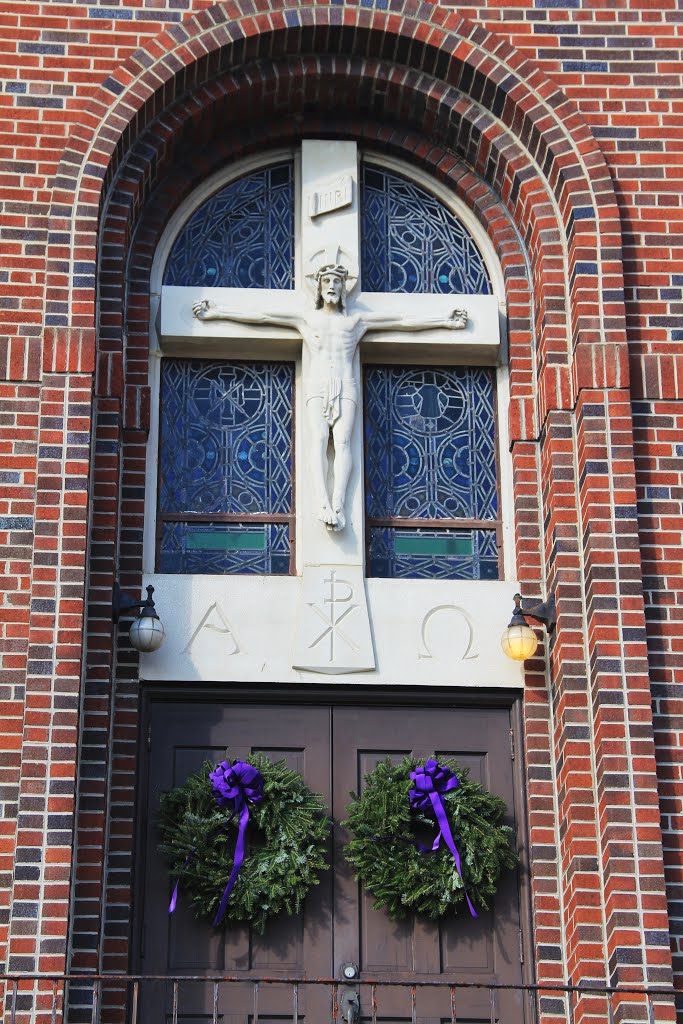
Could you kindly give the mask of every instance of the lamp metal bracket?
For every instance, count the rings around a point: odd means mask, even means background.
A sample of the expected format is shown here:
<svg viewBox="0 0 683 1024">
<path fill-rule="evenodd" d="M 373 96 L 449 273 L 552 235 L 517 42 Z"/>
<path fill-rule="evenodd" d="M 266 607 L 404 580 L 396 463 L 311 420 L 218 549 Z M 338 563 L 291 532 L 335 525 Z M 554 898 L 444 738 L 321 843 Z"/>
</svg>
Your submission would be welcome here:
<svg viewBox="0 0 683 1024">
<path fill-rule="evenodd" d="M 520 602 L 520 610 L 523 616 L 528 616 L 539 622 L 545 626 L 549 635 L 552 635 L 555 629 L 557 620 L 555 593 L 551 592 L 546 601 L 529 606 L 521 605 L 521 595 L 515 595 L 515 601 L 519 596 Z"/>
<path fill-rule="evenodd" d="M 115 581 L 112 596 L 112 619 L 116 624 L 121 617 L 135 617 L 132 613 L 136 610 L 148 609 L 145 614 L 158 618 L 155 608 L 153 598 L 154 587 L 151 584 L 146 587 L 148 598 L 144 601 L 135 601 L 134 597 L 127 592 L 122 590 L 117 580 Z"/>
</svg>

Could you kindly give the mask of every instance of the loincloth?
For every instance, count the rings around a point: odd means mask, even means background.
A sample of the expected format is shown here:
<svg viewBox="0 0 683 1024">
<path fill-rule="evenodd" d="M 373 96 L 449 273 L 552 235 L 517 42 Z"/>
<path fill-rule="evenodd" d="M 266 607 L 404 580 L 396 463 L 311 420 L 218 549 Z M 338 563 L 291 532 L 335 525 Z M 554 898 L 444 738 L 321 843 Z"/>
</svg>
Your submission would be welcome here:
<svg viewBox="0 0 683 1024">
<path fill-rule="evenodd" d="M 309 381 L 310 386 L 307 390 L 307 402 L 314 398 L 320 398 L 322 402 L 322 415 L 331 428 L 341 416 L 341 400 L 348 400 L 357 405 L 359 400 L 359 385 L 355 379 L 344 379 L 336 377 L 329 377 L 316 386 L 313 382 Z"/>
</svg>

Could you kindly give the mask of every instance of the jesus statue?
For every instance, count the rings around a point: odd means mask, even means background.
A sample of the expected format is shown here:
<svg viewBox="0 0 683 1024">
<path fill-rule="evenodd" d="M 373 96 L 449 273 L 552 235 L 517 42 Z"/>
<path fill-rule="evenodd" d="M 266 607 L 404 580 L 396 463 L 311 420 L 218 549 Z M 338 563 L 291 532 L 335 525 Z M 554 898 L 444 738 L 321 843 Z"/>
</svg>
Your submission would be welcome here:
<svg viewBox="0 0 683 1024">
<path fill-rule="evenodd" d="M 315 275 L 316 293 L 314 308 L 300 312 L 246 313 L 231 310 L 205 299 L 192 304 L 194 316 L 202 321 L 221 320 L 252 324 L 266 324 L 296 328 L 308 353 L 308 373 L 304 380 L 304 395 L 309 429 L 314 441 L 315 457 L 310 467 L 317 504 L 317 516 L 330 530 L 341 531 L 346 523 L 345 508 L 346 492 L 352 468 L 351 436 L 360 397 L 360 383 L 356 353 L 360 341 L 367 331 L 395 330 L 414 331 L 434 328 L 463 329 L 467 326 L 467 312 L 455 308 L 448 318 L 439 317 L 416 319 L 364 311 L 347 313 L 346 292 L 347 268 L 340 264 L 321 266 Z M 331 433 L 334 454 L 331 493 L 328 484 L 329 471 L 328 450 Z"/>
</svg>

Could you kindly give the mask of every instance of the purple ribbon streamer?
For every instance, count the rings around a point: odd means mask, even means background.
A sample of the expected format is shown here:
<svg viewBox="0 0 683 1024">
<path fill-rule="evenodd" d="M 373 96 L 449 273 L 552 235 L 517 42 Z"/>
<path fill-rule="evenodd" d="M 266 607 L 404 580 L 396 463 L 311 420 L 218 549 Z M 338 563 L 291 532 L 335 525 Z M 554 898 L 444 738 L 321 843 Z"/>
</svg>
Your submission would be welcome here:
<svg viewBox="0 0 683 1024">
<path fill-rule="evenodd" d="M 170 903 L 169 902 L 168 913 L 171 914 L 175 911 L 179 892 L 179 886 L 182 875 L 186 868 L 194 857 L 196 853 L 196 848 L 193 848 L 186 858 L 181 868 L 178 878 L 174 887 Z"/>
<path fill-rule="evenodd" d="M 168 909 L 168 913 L 173 913 L 176 908 L 180 882 L 182 878 L 183 873 L 196 854 L 197 850 L 193 848 L 186 858 L 180 870 Z M 234 810 L 229 819 L 216 830 L 214 830 L 208 835 L 213 836 L 218 831 L 228 826 L 234 817 L 236 812 Z"/>
<path fill-rule="evenodd" d="M 454 859 L 456 870 L 463 884 L 463 891 L 471 914 L 474 918 L 478 917 L 466 890 L 461 868 L 461 859 L 453 838 L 443 802 L 442 795 L 457 788 L 460 782 L 451 770 L 440 765 L 435 759 L 431 758 L 409 774 L 415 787 L 408 792 L 412 809 L 423 811 L 432 808 L 436 816 L 439 830 L 431 849 L 433 853 L 438 849 L 443 838 Z"/>
<path fill-rule="evenodd" d="M 245 850 L 246 829 L 249 821 L 249 804 L 255 804 L 263 798 L 263 778 L 260 772 L 247 762 L 237 760 L 231 767 L 228 761 L 221 761 L 209 776 L 219 807 L 234 802 L 233 812 L 226 823 L 227 827 L 235 814 L 239 814 L 238 836 L 233 861 L 233 867 L 214 921 L 214 927 L 219 924 L 225 912 L 231 893 L 244 860 Z M 173 913 L 176 909 L 180 879 L 185 869 L 196 854 L 196 847 L 188 855 L 182 867 L 169 904 L 168 912 Z"/>
<path fill-rule="evenodd" d="M 226 761 L 221 762 L 210 775 L 213 790 L 220 807 L 232 801 L 234 805 L 233 814 L 239 814 L 238 834 L 231 873 L 223 894 L 214 922 L 214 927 L 219 924 L 225 912 L 230 895 L 244 860 L 245 849 L 246 829 L 249 822 L 249 805 L 259 802 L 263 797 L 263 779 L 261 773 L 247 762 L 236 760 L 232 766 Z"/>
</svg>

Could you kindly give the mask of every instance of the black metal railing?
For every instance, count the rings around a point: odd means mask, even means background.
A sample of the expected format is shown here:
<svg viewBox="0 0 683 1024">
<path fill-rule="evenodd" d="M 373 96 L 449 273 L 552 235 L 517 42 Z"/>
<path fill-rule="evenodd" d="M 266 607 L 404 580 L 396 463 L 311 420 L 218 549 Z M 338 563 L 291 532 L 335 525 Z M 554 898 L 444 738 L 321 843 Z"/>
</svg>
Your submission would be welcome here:
<svg viewBox="0 0 683 1024">
<path fill-rule="evenodd" d="M 544 1020 L 574 1024 L 658 1024 L 675 1020 L 675 1004 L 681 993 L 669 987 L 531 984 L 508 985 L 491 982 L 467 982 L 436 979 L 397 981 L 363 978 L 347 982 L 332 978 L 305 979 L 285 976 L 260 977 L 232 975 L 2 974 L 0 980 L 5 1024 L 181 1024 L 185 1020 L 222 1024 L 227 1015 L 242 1015 L 253 1024 L 259 1024 L 259 1017 L 273 1017 L 272 997 L 276 995 L 278 1020 L 297 1024 L 351 1024 L 351 1020 L 368 1024 L 417 1024 L 422 1017 L 437 1018 L 447 1024 L 472 1019 L 472 1002 L 477 1004 L 476 1020 L 493 1024 L 540 1024 Z M 361 1012 L 345 1017 L 348 990 L 357 991 Z M 314 1020 L 306 1011 L 306 999 L 313 991 L 318 998 Z M 261 1010 L 265 992 L 270 989 L 270 1008 Z M 420 1004 L 429 994 L 429 1012 L 421 1012 Z M 239 993 L 239 1007 L 232 999 Z"/>
</svg>

